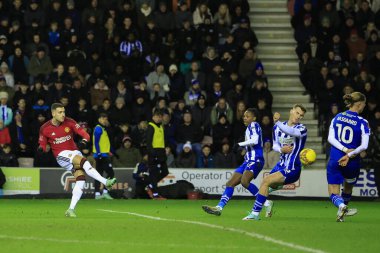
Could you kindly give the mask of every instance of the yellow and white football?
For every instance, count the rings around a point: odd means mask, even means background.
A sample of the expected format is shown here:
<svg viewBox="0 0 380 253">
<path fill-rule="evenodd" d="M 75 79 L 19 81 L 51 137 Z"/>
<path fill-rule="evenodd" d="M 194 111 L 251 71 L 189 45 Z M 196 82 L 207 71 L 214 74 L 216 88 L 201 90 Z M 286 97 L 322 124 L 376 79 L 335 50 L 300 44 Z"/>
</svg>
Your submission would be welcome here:
<svg viewBox="0 0 380 253">
<path fill-rule="evenodd" d="M 304 148 L 300 153 L 300 159 L 302 164 L 305 165 L 310 165 L 316 161 L 316 156 L 317 156 L 315 151 L 314 150 L 309 148 Z"/>
</svg>

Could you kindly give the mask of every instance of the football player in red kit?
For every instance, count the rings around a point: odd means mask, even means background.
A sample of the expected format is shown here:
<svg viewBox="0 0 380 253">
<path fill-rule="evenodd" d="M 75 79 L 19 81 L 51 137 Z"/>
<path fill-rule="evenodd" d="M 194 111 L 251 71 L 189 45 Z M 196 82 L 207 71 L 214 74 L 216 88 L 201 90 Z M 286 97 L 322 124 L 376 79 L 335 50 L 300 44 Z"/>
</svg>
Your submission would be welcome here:
<svg viewBox="0 0 380 253">
<path fill-rule="evenodd" d="M 91 165 L 78 149 L 74 141 L 74 134 L 78 134 L 83 138 L 79 145 L 86 146 L 90 138 L 89 134 L 72 119 L 65 116 L 65 109 L 62 103 L 55 103 L 51 105 L 52 119 L 41 126 L 39 136 L 39 145 L 38 150 L 41 152 L 47 152 L 51 149 L 59 165 L 65 169 L 71 171 L 76 179 L 76 183 L 73 189 L 71 203 L 69 208 L 65 214 L 68 217 L 76 218 L 74 210 L 77 203 L 80 199 L 85 185 L 85 174 L 97 180 L 109 188 L 116 183 L 116 178 L 108 179 L 101 176 Z"/>
</svg>

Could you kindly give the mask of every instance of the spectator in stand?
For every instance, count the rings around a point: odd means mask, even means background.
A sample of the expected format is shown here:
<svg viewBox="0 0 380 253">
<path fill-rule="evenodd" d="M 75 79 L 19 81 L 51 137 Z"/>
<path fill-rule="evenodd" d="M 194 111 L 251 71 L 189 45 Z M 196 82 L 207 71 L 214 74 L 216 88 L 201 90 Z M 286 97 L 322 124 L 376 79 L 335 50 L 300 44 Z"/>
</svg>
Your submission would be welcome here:
<svg viewBox="0 0 380 253">
<path fill-rule="evenodd" d="M 192 150 L 192 143 L 188 142 L 187 142 L 183 145 L 182 146 L 182 150 L 178 155 L 176 159 L 175 164 L 177 168 L 195 168 L 196 164 L 196 155 Z"/>
<path fill-rule="evenodd" d="M 271 93 L 268 88 L 265 87 L 265 81 L 262 79 L 257 79 L 252 83 L 250 88 L 246 89 L 246 94 L 245 101 L 247 105 L 247 106 L 256 108 L 258 105 L 258 100 L 261 99 L 265 99 L 265 100 L 269 109 L 270 107 L 271 109 L 272 105 L 273 97 Z"/>
<path fill-rule="evenodd" d="M 272 119 L 272 116 L 270 115 L 262 115 L 260 124 L 262 129 L 262 135 L 264 139 L 267 138 L 272 139 L 273 123 L 271 119 Z"/>
<path fill-rule="evenodd" d="M 190 7 L 186 1 L 179 1 L 178 5 L 179 7 L 175 13 L 175 17 L 176 23 L 175 21 L 176 27 L 177 29 L 181 29 L 184 21 L 191 20 L 192 22 L 192 14 L 189 10 L 189 6 Z"/>
<path fill-rule="evenodd" d="M 375 56 L 377 54 L 375 53 L 380 51 L 380 43 L 379 32 L 376 30 L 372 30 L 366 42 L 367 44 L 367 57 L 369 60 L 370 62 Z M 371 64 L 370 65 L 371 67 Z"/>
<path fill-rule="evenodd" d="M 32 149 L 30 141 L 31 137 L 30 131 L 31 132 L 30 124 L 28 120 L 27 115 L 22 115 L 20 111 L 16 111 L 15 115 L 14 120 L 10 126 L 10 133 L 12 141 L 12 149 L 14 150 L 16 157 L 32 157 Z M 23 100 L 22 98 L 19 103 Z"/>
<path fill-rule="evenodd" d="M 165 148 L 167 158 L 167 162 L 166 160 L 167 166 L 168 168 L 175 167 L 175 158 L 173 153 L 171 147 L 168 146 L 166 147 Z"/>
<path fill-rule="evenodd" d="M 174 14 L 169 10 L 167 5 L 165 1 L 159 1 L 158 8 L 158 9 L 154 14 L 154 18 L 156 23 L 158 27 L 163 33 L 165 35 L 169 32 L 173 31 L 175 28 L 176 23 L 174 22 L 175 18 Z"/>
<path fill-rule="evenodd" d="M 36 55 L 32 55 L 30 62 L 28 66 L 28 74 L 30 75 L 30 79 L 29 83 L 31 84 L 33 83 L 35 78 L 40 77 L 44 80 L 47 80 L 48 76 L 49 76 L 53 69 L 53 66 L 50 59 L 46 54 L 45 49 L 42 47 L 38 47 Z"/>
<path fill-rule="evenodd" d="M 277 152 L 272 149 L 272 144 L 271 139 L 267 138 L 268 139 L 264 139 L 263 152 L 265 162 L 264 165 L 263 169 L 270 170 L 273 168 L 274 168 L 278 161 L 280 156 L 280 153 Z"/>
<path fill-rule="evenodd" d="M 143 120 L 147 120 L 151 115 L 151 108 L 149 103 L 149 99 L 147 97 L 143 92 L 139 91 L 135 93 L 135 101 L 132 105 L 132 124 L 137 124 L 141 121 Z"/>
<path fill-rule="evenodd" d="M 244 100 L 243 85 L 240 79 L 238 81 L 234 83 L 234 89 L 228 90 L 226 96 L 226 100 L 228 103 L 234 109 L 232 110 L 236 110 L 238 105 L 238 102 Z M 243 114 L 244 112 L 246 108 L 244 108 Z"/>
<path fill-rule="evenodd" d="M 212 15 L 209 8 L 208 9 L 207 3 L 203 2 L 200 2 L 193 13 L 193 22 L 192 22 L 196 29 L 199 25 L 203 24 L 206 18 L 211 18 L 212 16 Z M 212 23 L 212 18 L 211 21 Z"/>
<path fill-rule="evenodd" d="M 212 128 L 213 148 L 215 150 L 221 150 L 223 140 L 227 140 L 230 141 L 232 134 L 232 128 L 231 123 L 229 123 L 226 117 L 226 115 L 222 114 L 220 114 L 218 119 L 218 123 L 213 126 Z"/>
<path fill-rule="evenodd" d="M 375 52 L 375 56 L 370 59 L 369 59 L 368 63 L 369 67 L 369 73 L 373 76 L 375 77 L 377 84 L 377 89 L 380 90 L 380 70 L 379 72 L 380 66 L 380 48 Z"/>
<path fill-rule="evenodd" d="M 33 21 L 37 22 L 40 27 L 44 27 L 44 26 L 46 22 L 46 17 L 44 11 L 40 5 L 39 0 L 31 0 L 24 14 L 24 24 L 27 28 L 28 27 L 32 24 L 32 20 Z"/>
<path fill-rule="evenodd" d="M 224 114 L 226 117 L 227 121 L 233 123 L 233 120 L 234 114 L 232 109 L 226 101 L 227 100 L 223 97 L 220 97 L 218 101 L 213 107 L 211 111 L 211 115 L 210 120 L 211 118 L 211 123 L 213 126 L 218 123 L 219 117 L 220 115 Z"/>
<path fill-rule="evenodd" d="M 245 18 L 241 18 L 239 27 L 233 31 L 233 34 L 237 45 L 241 47 L 244 43 L 248 41 L 252 46 L 252 48 L 255 48 L 259 43 L 259 42 L 254 31 L 253 30 L 249 25 L 249 20 Z"/>
<path fill-rule="evenodd" d="M 228 141 L 229 140 L 223 140 L 221 150 L 217 151 L 214 157 L 215 163 L 215 168 L 228 168 L 230 169 L 236 167 L 236 161 L 235 156 L 231 151 L 230 145 Z"/>
<path fill-rule="evenodd" d="M 240 60 L 238 72 L 240 77 L 245 80 L 249 77 L 252 71 L 256 66 L 259 61 L 259 59 L 258 59 L 255 51 L 251 48 L 250 48 L 245 51 L 244 58 Z"/>
<path fill-rule="evenodd" d="M 1 91 L 0 94 L 0 145 L 5 144 L 11 144 L 12 142 L 9 127 L 13 120 L 13 113 L 12 109 L 8 105 L 8 97 L 9 97 L 7 92 Z"/>
<path fill-rule="evenodd" d="M 14 54 L 8 57 L 8 62 L 10 71 L 14 74 L 14 80 L 16 83 L 20 81 L 23 82 L 27 82 L 28 80 L 28 73 L 27 71 L 29 63 L 29 58 L 25 55 L 23 53 L 23 49 L 19 46 L 18 46 L 14 48 Z"/>
<path fill-rule="evenodd" d="M 106 98 L 105 98 L 102 103 L 100 107 L 97 108 L 96 113 L 98 115 L 102 113 L 109 115 L 111 112 L 112 105 L 110 99 Z"/>
<path fill-rule="evenodd" d="M 191 88 L 192 84 L 192 82 L 194 79 L 198 80 L 201 89 L 206 89 L 206 76 L 204 72 L 200 71 L 199 67 L 199 63 L 197 61 L 193 61 L 191 64 L 191 70 L 185 74 L 185 79 L 186 89 L 187 89 Z"/>
<path fill-rule="evenodd" d="M 212 153 L 211 152 L 211 147 L 207 144 L 202 147 L 202 151 L 200 156 L 197 156 L 197 162 L 196 167 L 199 168 L 214 168 L 214 157 Z"/>
<path fill-rule="evenodd" d="M 258 79 L 262 80 L 264 83 L 264 88 L 267 88 L 268 90 L 268 79 L 266 74 L 265 73 L 263 64 L 262 64 L 261 61 L 257 62 L 253 72 L 250 75 L 247 79 L 247 84 L 249 85 L 253 83 Z"/>
<path fill-rule="evenodd" d="M 211 107 L 207 105 L 206 101 L 206 97 L 204 95 L 200 95 L 197 101 L 193 107 L 192 105 L 191 112 L 192 110 L 193 120 L 194 124 L 195 124 L 201 127 L 203 134 L 204 135 L 209 136 L 211 133 L 211 123 L 210 119 L 211 113 Z"/>
<path fill-rule="evenodd" d="M 104 99 L 110 99 L 110 90 L 105 81 L 104 78 L 98 78 L 97 81 L 93 87 L 92 86 L 90 90 L 91 100 L 91 105 L 93 110 L 97 110 L 99 106 L 103 103 Z"/>
<path fill-rule="evenodd" d="M 364 39 L 359 36 L 357 30 L 351 30 L 350 36 L 348 37 L 350 38 L 346 40 L 346 42 L 349 52 L 349 56 L 350 60 L 355 59 L 355 58 L 358 53 L 362 53 L 364 56 L 366 55 L 367 45 Z"/>
<path fill-rule="evenodd" d="M 176 134 L 175 134 L 177 142 L 176 152 L 178 156 L 181 152 L 182 152 L 184 144 L 188 142 L 191 143 L 191 148 L 197 155 L 201 153 L 201 144 L 200 144 L 203 138 L 202 131 L 202 129 L 197 125 L 193 122 L 192 115 L 191 111 L 187 110 L 183 113 L 183 121 L 176 129 Z"/>
<path fill-rule="evenodd" d="M 183 98 L 185 91 L 185 82 L 183 74 L 180 72 L 178 72 L 178 67 L 174 64 L 173 64 L 169 66 L 169 72 L 170 86 L 169 97 L 170 101 L 176 101 L 181 98 Z"/>
<path fill-rule="evenodd" d="M 126 105 L 123 97 L 117 97 L 115 101 L 113 106 L 110 111 L 109 116 L 110 121 L 111 125 L 116 126 L 117 126 L 123 123 L 130 123 L 132 122 L 132 118 L 131 113 L 129 109 Z"/>
<path fill-rule="evenodd" d="M 305 48 L 307 41 L 311 36 L 315 36 L 317 34 L 317 30 L 316 26 L 312 23 L 312 16 L 308 14 L 304 16 L 303 23 L 300 24 L 295 28 L 294 33 L 294 37 L 297 42 L 298 46 L 302 48 Z"/>
<path fill-rule="evenodd" d="M 6 81 L 7 86 L 11 87 L 12 88 L 16 88 L 15 86 L 15 82 L 13 73 L 9 71 L 9 68 L 7 63 L 6 62 L 2 62 L 0 66 L 0 72 L 5 79 Z"/>
<path fill-rule="evenodd" d="M 137 163 L 141 161 L 141 155 L 139 150 L 132 145 L 132 140 L 129 136 L 125 136 L 122 141 L 122 147 L 118 148 L 116 151 L 115 155 L 116 159 L 114 159 L 114 160 L 115 167 L 121 167 L 128 168 L 136 166 Z"/>
<path fill-rule="evenodd" d="M 335 103 L 338 103 L 340 97 L 339 90 L 336 86 L 333 80 L 334 79 L 328 79 L 325 84 L 325 88 L 324 89 L 319 91 L 318 97 L 319 103 L 319 123 L 323 122 L 327 117 L 329 113 L 330 106 Z"/>
<path fill-rule="evenodd" d="M 320 12 L 319 15 L 319 24 L 322 25 L 325 19 L 331 26 L 333 30 L 338 31 L 340 27 L 341 20 L 339 16 L 338 12 L 334 6 L 332 1 L 328 0 L 329 1 L 325 1 L 323 8 Z"/>
<path fill-rule="evenodd" d="M 205 91 L 201 89 L 200 83 L 199 80 L 195 79 L 193 79 L 191 83 L 191 86 L 189 90 L 185 92 L 184 96 L 184 100 L 185 100 L 187 106 L 192 106 L 197 102 L 198 98 L 202 95 L 206 97 L 207 96 Z"/>
<path fill-rule="evenodd" d="M 16 155 L 12 152 L 12 149 L 10 145 L 9 144 L 5 144 L 2 146 L 2 150 L 0 152 L 0 162 L 2 165 L 2 167 L 18 167 L 19 165 Z"/>
<path fill-rule="evenodd" d="M 133 145 L 138 148 L 141 154 L 143 154 L 147 152 L 147 131 L 148 123 L 146 119 L 144 120 L 140 120 L 137 125 L 132 128 L 131 133 L 131 137 L 133 141 Z"/>
<path fill-rule="evenodd" d="M 24 99 L 24 103 L 27 103 L 29 107 L 31 105 L 32 105 L 31 99 L 32 99 L 28 84 L 24 83 L 17 83 L 16 86 L 18 89 L 15 93 L 13 99 L 13 105 L 17 105 L 20 99 Z"/>
<path fill-rule="evenodd" d="M 372 11 L 368 1 L 364 0 L 363 0 L 361 1 L 360 2 L 359 9 L 356 13 L 355 19 L 359 32 L 360 35 L 364 35 L 364 30 L 365 32 L 368 23 L 370 22 L 374 22 L 375 18 L 375 15 L 373 11 Z"/>
</svg>

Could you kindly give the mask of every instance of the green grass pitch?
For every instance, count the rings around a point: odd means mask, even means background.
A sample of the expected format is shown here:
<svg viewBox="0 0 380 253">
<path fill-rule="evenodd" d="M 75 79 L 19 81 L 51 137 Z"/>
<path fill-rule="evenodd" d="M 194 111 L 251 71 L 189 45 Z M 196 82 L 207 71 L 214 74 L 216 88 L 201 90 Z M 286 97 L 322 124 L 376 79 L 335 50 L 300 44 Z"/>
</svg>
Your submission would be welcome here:
<svg viewBox="0 0 380 253">
<path fill-rule="evenodd" d="M 214 252 L 223 253 L 240 252 L 367 252 L 380 252 L 380 204 L 376 202 L 353 202 L 351 206 L 359 208 L 359 213 L 353 217 L 347 217 L 344 223 L 335 222 L 336 208 L 328 201 L 276 200 L 273 218 L 263 218 L 259 221 L 241 221 L 251 208 L 253 201 L 247 200 L 232 200 L 223 212 L 222 216 L 218 217 L 204 213 L 201 208 L 202 204 L 215 205 L 217 200 L 201 200 L 197 201 L 181 200 L 154 201 L 148 200 L 128 200 L 98 201 L 86 199 L 80 201 L 76 212 L 79 218 L 71 219 L 64 217 L 64 213 L 68 206 L 70 200 L 25 200 L 4 199 L 0 201 L 0 253 L 51 252 L 57 253 L 84 252 L 129 252 L 133 253 L 146 252 L 178 252 L 183 253 Z"/>
</svg>

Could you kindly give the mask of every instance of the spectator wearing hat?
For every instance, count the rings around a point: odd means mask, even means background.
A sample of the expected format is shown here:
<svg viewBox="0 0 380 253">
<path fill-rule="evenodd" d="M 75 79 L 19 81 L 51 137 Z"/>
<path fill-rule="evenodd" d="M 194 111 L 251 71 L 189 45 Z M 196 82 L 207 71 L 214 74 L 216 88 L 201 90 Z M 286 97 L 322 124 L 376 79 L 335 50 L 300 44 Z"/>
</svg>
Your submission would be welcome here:
<svg viewBox="0 0 380 253">
<path fill-rule="evenodd" d="M 265 161 L 263 169 L 270 170 L 274 168 L 278 161 L 280 156 L 280 153 L 277 152 L 272 149 L 272 144 L 271 139 L 267 138 L 265 140 L 264 138 L 263 153 L 264 159 Z"/>
<path fill-rule="evenodd" d="M 8 103 L 10 103 L 12 105 L 14 94 L 15 94 L 15 90 L 12 88 L 6 85 L 6 80 L 4 76 L 0 75 L 0 92 L 4 92 L 7 93 L 8 97 Z"/>
<path fill-rule="evenodd" d="M 191 109 L 193 117 L 193 123 L 201 127 L 203 134 L 203 135 L 210 136 L 211 134 L 211 123 L 210 119 L 211 113 L 211 106 L 208 106 L 206 101 L 206 97 L 204 95 L 200 95 L 198 98 L 197 102 L 193 105 Z"/>
<path fill-rule="evenodd" d="M 206 85 L 206 76 L 204 72 L 200 71 L 199 64 L 197 61 L 193 61 L 191 64 L 191 68 L 189 72 L 185 73 L 185 81 L 186 89 L 187 89 L 191 88 L 192 84 L 192 81 L 195 79 L 199 81 L 199 84 L 201 89 L 205 89 Z"/>
<path fill-rule="evenodd" d="M 11 142 L 11 138 L 8 126 L 12 123 L 13 119 L 13 112 L 11 108 L 7 105 L 8 101 L 8 93 L 1 90 L 0 95 L 0 144 L 10 144 Z"/>
<path fill-rule="evenodd" d="M 210 116 L 212 126 L 216 125 L 218 123 L 219 117 L 222 114 L 226 116 L 228 122 L 229 122 L 233 123 L 233 119 L 234 113 L 232 109 L 226 101 L 227 100 L 223 97 L 219 97 L 218 101 L 213 107 L 211 111 L 211 118 Z"/>
<path fill-rule="evenodd" d="M 169 174 L 168 168 L 166 162 L 165 140 L 164 127 L 162 123 L 163 117 L 163 112 L 157 108 L 153 113 L 152 119 L 153 120 L 149 122 L 146 135 L 147 141 L 147 146 L 148 162 L 150 183 L 147 187 L 147 192 L 150 197 L 154 199 L 164 199 L 158 194 L 157 187 L 157 183 Z"/>
<path fill-rule="evenodd" d="M 44 79 L 42 80 L 46 80 L 53 69 L 53 66 L 49 56 L 46 55 L 46 52 L 44 47 L 39 47 L 36 54 L 31 57 L 30 62 L 28 66 L 28 73 L 30 76 L 30 84 L 34 83 L 34 79 L 38 77 Z"/>
<path fill-rule="evenodd" d="M 228 140 L 223 140 L 222 142 L 221 149 L 216 152 L 214 157 L 215 164 L 215 168 L 232 168 L 236 167 L 236 158 L 231 149 L 230 144 Z"/>
<path fill-rule="evenodd" d="M 178 8 L 175 7 L 177 6 L 173 6 L 176 10 L 175 12 L 174 10 L 175 16 L 175 17 L 176 23 L 175 21 L 176 27 L 177 29 L 181 29 L 185 20 L 191 21 L 192 23 L 192 14 L 189 10 L 189 6 L 190 7 L 187 1 L 183 0 L 179 1 L 178 2 Z"/>
<path fill-rule="evenodd" d="M 213 149 L 216 150 L 221 150 L 222 146 L 222 141 L 225 140 L 230 140 L 232 136 L 232 127 L 230 121 L 229 123 L 225 114 L 220 114 L 218 118 L 218 123 L 213 126 L 212 129 Z"/>
<path fill-rule="evenodd" d="M 98 119 L 98 124 L 95 126 L 92 139 L 93 145 L 92 150 L 96 163 L 96 169 L 101 176 L 105 171 L 107 174 L 107 178 L 113 178 L 114 174 L 111 157 L 112 156 L 111 149 L 112 149 L 110 139 L 108 134 L 107 129 L 110 125 L 108 119 L 108 114 L 100 113 Z M 95 199 L 112 199 L 108 192 L 108 190 L 104 187 L 102 196 L 100 193 L 100 182 L 94 181 L 95 189 Z"/>
<path fill-rule="evenodd" d="M 191 144 L 193 151 L 194 149 L 195 154 L 200 155 L 201 151 L 201 144 L 200 144 L 203 138 L 203 135 L 202 130 L 200 126 L 195 124 L 192 119 L 192 114 L 190 110 L 186 110 L 183 115 L 183 121 L 176 129 L 176 134 L 175 134 L 177 142 L 177 146 L 176 151 L 177 155 L 181 153 L 186 142 L 192 143 Z"/>
<path fill-rule="evenodd" d="M 211 152 L 211 146 L 207 144 L 203 146 L 202 149 L 201 155 L 197 157 L 197 162 L 196 167 L 199 168 L 214 168 L 214 157 L 212 153 Z"/>
<path fill-rule="evenodd" d="M 195 168 L 196 164 L 196 156 L 192 150 L 192 143 L 188 142 L 186 142 L 182 147 L 181 151 L 177 157 L 175 162 L 176 168 Z"/>
<path fill-rule="evenodd" d="M 249 41 L 253 48 L 255 48 L 258 44 L 259 42 L 254 31 L 249 25 L 249 20 L 243 17 L 240 21 L 239 27 L 233 31 L 233 34 L 237 45 L 241 47 L 244 43 L 244 42 Z"/>
<path fill-rule="evenodd" d="M 191 86 L 189 90 L 185 92 L 184 96 L 184 100 L 185 100 L 187 106 L 193 106 L 197 101 L 199 97 L 200 96 L 202 95 L 206 97 L 206 93 L 205 91 L 201 89 L 199 80 L 195 79 L 193 79 L 191 83 Z"/>
<path fill-rule="evenodd" d="M 132 141 L 132 140 L 127 134 L 122 140 L 122 147 L 118 148 L 115 153 L 116 159 L 114 159 L 115 168 L 116 167 L 132 168 L 136 166 L 136 164 L 140 162 L 142 157 L 139 150 L 133 146 Z"/>
<path fill-rule="evenodd" d="M 169 67 L 169 68 L 170 90 L 168 96 L 169 94 L 169 100 L 172 101 L 176 101 L 181 98 L 183 98 L 185 91 L 185 84 L 184 77 L 181 72 L 178 71 L 178 69 L 177 65 L 173 64 L 172 63 Z"/>
</svg>

